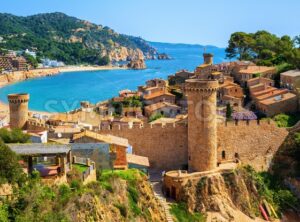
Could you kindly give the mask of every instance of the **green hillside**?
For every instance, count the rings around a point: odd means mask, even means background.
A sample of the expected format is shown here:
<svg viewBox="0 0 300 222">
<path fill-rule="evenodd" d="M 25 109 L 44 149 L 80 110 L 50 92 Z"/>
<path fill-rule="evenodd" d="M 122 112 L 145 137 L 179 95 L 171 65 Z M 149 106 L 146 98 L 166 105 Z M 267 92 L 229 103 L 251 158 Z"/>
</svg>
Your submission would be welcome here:
<svg viewBox="0 0 300 222">
<path fill-rule="evenodd" d="M 156 54 L 155 49 L 150 46 L 146 41 L 139 37 L 129 36 L 117 33 L 108 27 L 101 26 L 60 13 L 47 13 L 24 17 L 16 16 L 9 14 L 0 14 L 0 35 L 3 39 L 0 43 L 0 48 L 4 49 L 21 50 L 29 49 L 38 51 L 38 57 L 46 57 L 59 60 L 69 64 L 88 63 L 101 65 L 107 62 L 108 57 L 113 60 L 117 60 L 116 58 L 124 60 L 131 59 L 124 52 L 124 46 L 129 53 L 130 50 L 129 56 L 135 56 L 138 52 L 138 48 L 142 51 L 144 55 L 148 55 Z"/>
</svg>

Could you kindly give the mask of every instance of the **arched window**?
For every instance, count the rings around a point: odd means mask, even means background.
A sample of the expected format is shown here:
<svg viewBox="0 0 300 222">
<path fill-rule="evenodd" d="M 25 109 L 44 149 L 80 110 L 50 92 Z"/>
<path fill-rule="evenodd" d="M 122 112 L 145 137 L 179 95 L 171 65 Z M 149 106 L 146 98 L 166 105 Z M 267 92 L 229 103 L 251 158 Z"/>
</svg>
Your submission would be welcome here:
<svg viewBox="0 0 300 222">
<path fill-rule="evenodd" d="M 235 153 L 234 157 L 238 159 L 239 158 L 239 154 L 237 153 Z"/>
<path fill-rule="evenodd" d="M 224 160 L 226 157 L 225 151 L 223 149 L 222 154 L 222 159 Z"/>
</svg>

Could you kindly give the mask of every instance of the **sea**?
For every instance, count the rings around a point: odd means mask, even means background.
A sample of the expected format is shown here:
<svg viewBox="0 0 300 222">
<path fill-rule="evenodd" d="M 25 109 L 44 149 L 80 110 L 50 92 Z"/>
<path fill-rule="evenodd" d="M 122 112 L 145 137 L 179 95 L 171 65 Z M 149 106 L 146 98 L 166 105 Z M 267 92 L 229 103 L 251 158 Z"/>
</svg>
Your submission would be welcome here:
<svg viewBox="0 0 300 222">
<path fill-rule="evenodd" d="M 30 93 L 30 98 L 29 107 L 31 110 L 51 112 L 65 112 L 76 109 L 80 106 L 80 101 L 88 101 L 95 103 L 106 100 L 118 95 L 119 91 L 125 89 L 136 90 L 139 85 L 144 85 L 147 80 L 155 78 L 167 79 L 169 75 L 175 74 L 177 71 L 184 70 L 194 71 L 197 66 L 203 63 L 203 53 L 205 52 L 214 54 L 214 63 L 226 62 L 225 53 L 225 49 L 212 46 L 193 45 L 183 44 L 157 43 L 149 43 L 161 53 L 167 53 L 171 58 L 171 60 L 150 60 L 146 61 L 147 69 L 143 70 L 112 70 L 92 71 L 72 72 L 64 73 L 54 76 L 27 80 L 6 86 L 0 89 L 0 100 L 7 103 L 7 94 L 16 93 Z"/>
</svg>

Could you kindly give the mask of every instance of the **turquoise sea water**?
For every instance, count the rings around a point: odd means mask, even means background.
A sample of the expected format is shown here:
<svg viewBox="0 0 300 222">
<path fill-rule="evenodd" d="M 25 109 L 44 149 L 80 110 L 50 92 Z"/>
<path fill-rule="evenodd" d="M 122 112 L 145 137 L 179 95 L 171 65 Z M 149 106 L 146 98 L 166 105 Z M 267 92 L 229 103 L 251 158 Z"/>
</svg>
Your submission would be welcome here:
<svg viewBox="0 0 300 222">
<path fill-rule="evenodd" d="M 151 43 L 157 48 L 159 52 L 164 52 L 170 55 L 174 59 L 159 61 L 160 60 L 147 61 L 147 70 L 115 70 L 63 73 L 56 76 L 33 79 L 13 84 L 0 89 L 0 100 L 7 103 L 7 94 L 14 93 L 19 93 L 23 92 L 30 93 L 30 101 L 29 105 L 30 109 L 35 110 L 53 112 L 65 112 L 78 107 L 81 100 L 87 100 L 93 103 L 105 100 L 117 95 L 120 90 L 127 89 L 136 90 L 137 86 L 144 85 L 145 81 L 154 78 L 160 78 L 167 79 L 167 75 L 174 74 L 177 70 L 185 69 L 193 71 L 195 67 L 203 62 L 202 54 L 204 50 L 202 46 L 174 44 Z M 206 47 L 206 52 L 214 53 L 214 62 L 219 63 L 225 61 L 225 54 L 224 49 L 213 47 Z"/>
</svg>

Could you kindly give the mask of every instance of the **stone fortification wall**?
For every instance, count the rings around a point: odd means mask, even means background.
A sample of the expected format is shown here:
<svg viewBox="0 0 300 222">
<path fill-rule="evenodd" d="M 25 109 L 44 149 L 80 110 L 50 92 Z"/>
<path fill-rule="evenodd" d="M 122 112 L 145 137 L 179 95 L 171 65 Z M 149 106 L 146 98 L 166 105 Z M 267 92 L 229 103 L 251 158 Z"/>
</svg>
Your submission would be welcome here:
<svg viewBox="0 0 300 222">
<path fill-rule="evenodd" d="M 259 121 L 261 122 L 253 121 L 241 121 L 237 123 L 231 122 L 218 125 L 218 160 L 232 160 L 236 158 L 240 159 L 243 164 L 249 164 L 257 170 L 266 170 L 269 168 L 272 159 L 274 155 L 280 147 L 288 135 L 288 131 L 284 128 L 278 128 L 274 121 Z"/>
<path fill-rule="evenodd" d="M 234 160 L 236 157 L 242 161 L 242 163 L 251 165 L 258 170 L 263 170 L 267 169 L 273 156 L 277 151 L 289 133 L 285 128 L 278 128 L 274 122 L 262 121 L 258 123 L 257 121 L 241 121 L 237 123 L 233 122 L 218 124 L 218 161 Z M 109 134 L 126 138 L 132 146 L 135 154 L 148 157 L 152 168 L 168 170 L 172 170 L 181 169 L 187 166 L 188 160 L 188 149 L 187 126 L 179 124 L 168 124 L 163 127 L 159 124 L 151 125 L 146 123 L 143 128 L 136 126 L 130 128 L 123 125 L 117 125 L 110 128 L 101 129 L 98 133 Z M 49 129 L 49 126 L 43 126 L 42 124 L 32 123 L 28 124 L 31 129 Z M 225 159 L 222 158 L 223 151 L 225 151 Z"/>
<path fill-rule="evenodd" d="M 132 145 L 134 154 L 148 157 L 152 168 L 168 170 L 174 169 L 187 168 L 187 125 L 183 124 L 167 124 L 163 126 L 159 124 L 145 124 L 142 128 L 139 126 L 135 126 L 131 129 L 120 125 L 114 126 L 110 129 L 101 129 L 99 133 L 115 135 L 116 136 L 123 137 L 129 140 L 129 144 Z"/>
</svg>

